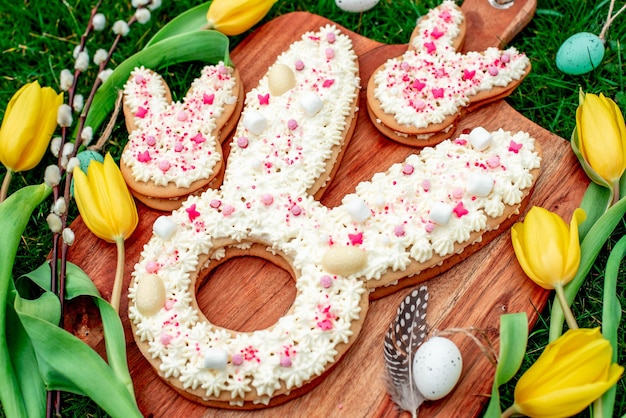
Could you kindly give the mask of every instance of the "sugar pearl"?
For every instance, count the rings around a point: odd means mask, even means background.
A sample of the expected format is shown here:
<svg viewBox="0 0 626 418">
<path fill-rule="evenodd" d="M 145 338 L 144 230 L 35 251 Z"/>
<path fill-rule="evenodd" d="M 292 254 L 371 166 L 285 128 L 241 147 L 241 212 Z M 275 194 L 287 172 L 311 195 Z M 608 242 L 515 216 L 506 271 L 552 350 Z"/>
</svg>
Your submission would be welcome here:
<svg viewBox="0 0 626 418">
<path fill-rule="evenodd" d="M 231 361 L 233 365 L 238 366 L 242 364 L 243 364 L 243 357 L 241 354 L 237 353 L 233 355 Z"/>
<path fill-rule="evenodd" d="M 304 64 L 302 60 L 297 60 L 295 63 L 295 69 L 298 71 L 300 71 L 304 69 Z"/>
<path fill-rule="evenodd" d="M 248 138 L 246 137 L 238 137 L 237 140 L 237 145 L 241 148 L 246 148 L 248 145 Z"/>
<path fill-rule="evenodd" d="M 287 123 L 288 128 L 291 130 L 295 130 L 298 126 L 298 125 L 297 121 L 293 119 L 289 119 Z"/>
<path fill-rule="evenodd" d="M 328 275 L 323 275 L 320 279 L 320 285 L 324 288 L 330 288 L 332 284 L 332 278 Z"/>
</svg>

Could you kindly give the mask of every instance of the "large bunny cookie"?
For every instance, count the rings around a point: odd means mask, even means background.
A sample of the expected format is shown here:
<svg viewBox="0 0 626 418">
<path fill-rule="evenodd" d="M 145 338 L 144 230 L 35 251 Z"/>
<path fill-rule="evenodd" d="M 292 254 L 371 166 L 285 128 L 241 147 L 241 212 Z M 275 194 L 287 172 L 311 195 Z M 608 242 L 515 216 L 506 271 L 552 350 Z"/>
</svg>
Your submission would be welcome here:
<svg viewBox="0 0 626 418">
<path fill-rule="evenodd" d="M 204 66 L 199 77 L 195 80 L 182 102 L 172 102 L 170 90 L 161 76 L 150 70 L 142 67 L 134 70 L 124 88 L 124 111 L 129 138 L 121 159 L 121 171 L 133 195 L 152 208 L 169 211 L 178 208 L 189 194 L 198 194 L 211 184 L 220 185 L 223 169 L 221 142 L 235 126 L 243 104 L 243 88 L 236 70 L 223 64 Z"/>
<path fill-rule="evenodd" d="M 356 340 L 366 316 L 371 290 L 392 286 L 401 276 L 435 268 L 482 238 L 482 233 L 498 227 L 500 221 L 516 213 L 537 179 L 541 157 L 537 142 L 526 133 L 488 132 L 479 128 L 435 148 L 423 150 L 363 183 L 336 208 L 327 208 L 314 198 L 333 170 L 336 148 L 340 148 L 354 121 L 360 79 L 350 37 L 329 25 L 305 34 L 278 58 L 258 86 L 247 94 L 244 110 L 233 139 L 222 186 L 189 198 L 180 209 L 155 221 L 154 232 L 134 270 L 129 292 L 129 316 L 138 347 L 163 379 L 183 395 L 205 405 L 232 408 L 251 408 L 277 404 L 300 394 L 328 372 Z M 232 254 L 268 254 L 281 259 L 296 278 L 296 295 L 290 310 L 271 327 L 253 332 L 237 332 L 209 323 L 197 305 L 195 290 L 204 271 Z"/>
<path fill-rule="evenodd" d="M 416 23 L 407 51 L 401 56 L 389 59 L 374 72 L 368 83 L 367 90 L 368 112 L 375 126 L 387 137 L 403 144 L 417 147 L 432 146 L 453 135 L 456 120 L 466 112 L 492 101 L 509 95 L 530 71 L 530 63 L 527 57 L 512 47 L 505 50 L 490 48 L 482 52 L 469 52 L 465 54 L 458 52 L 465 35 L 465 20 L 461 10 L 452 0 L 445 0 L 441 5 L 433 9 Z"/>
</svg>

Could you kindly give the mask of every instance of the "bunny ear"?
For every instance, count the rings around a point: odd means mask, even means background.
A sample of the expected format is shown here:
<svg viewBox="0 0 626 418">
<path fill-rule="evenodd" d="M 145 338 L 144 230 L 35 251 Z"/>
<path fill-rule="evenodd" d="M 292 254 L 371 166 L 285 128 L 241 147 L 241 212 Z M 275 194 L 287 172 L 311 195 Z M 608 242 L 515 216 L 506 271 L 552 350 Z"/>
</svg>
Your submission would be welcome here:
<svg viewBox="0 0 626 418">
<path fill-rule="evenodd" d="M 124 87 L 124 98 L 123 109 L 125 117 L 127 129 L 129 133 L 144 126 L 149 121 L 164 110 L 172 101 L 171 91 L 163 78 L 155 72 L 142 66 L 134 69 Z"/>
<path fill-rule="evenodd" d="M 446 0 L 439 6 L 431 10 L 424 16 L 417 20 L 416 26 L 411 35 L 408 49 L 411 50 L 433 52 L 438 49 L 451 48 L 455 50 L 459 50 L 463 43 L 465 37 L 466 27 L 466 22 L 461 8 L 452 1 Z"/>
</svg>

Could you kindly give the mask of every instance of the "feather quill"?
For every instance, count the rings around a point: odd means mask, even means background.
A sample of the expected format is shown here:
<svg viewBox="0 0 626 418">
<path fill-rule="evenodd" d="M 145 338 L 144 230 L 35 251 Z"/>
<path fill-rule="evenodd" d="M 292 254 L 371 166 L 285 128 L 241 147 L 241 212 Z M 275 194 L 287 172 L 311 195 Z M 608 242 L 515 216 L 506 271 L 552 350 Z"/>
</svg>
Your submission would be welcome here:
<svg viewBox="0 0 626 418">
<path fill-rule="evenodd" d="M 418 409 L 425 399 L 416 387 L 412 374 L 413 357 L 418 347 L 424 342 L 427 331 L 426 313 L 429 293 L 426 285 L 415 289 L 403 299 L 398 308 L 396 317 L 391 323 L 385 335 L 384 342 L 384 354 L 386 374 L 386 386 L 392 400 L 401 409 L 409 412 L 416 418 Z"/>
</svg>

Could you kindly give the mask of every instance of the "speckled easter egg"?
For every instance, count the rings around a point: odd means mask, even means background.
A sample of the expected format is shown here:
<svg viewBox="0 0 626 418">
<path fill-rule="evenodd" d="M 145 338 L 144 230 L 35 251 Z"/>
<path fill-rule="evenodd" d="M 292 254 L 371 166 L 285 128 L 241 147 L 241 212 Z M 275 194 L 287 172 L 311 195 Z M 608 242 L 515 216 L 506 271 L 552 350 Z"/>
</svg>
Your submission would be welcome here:
<svg viewBox="0 0 626 418">
<path fill-rule="evenodd" d="M 429 400 L 437 400 L 442 398 L 449 394 L 456 385 L 460 377 L 462 370 L 462 356 L 456 344 L 447 338 L 435 336 L 423 343 L 416 352 L 413 361 L 413 377 L 417 388 L 424 397 Z"/>
<path fill-rule="evenodd" d="M 595 34 L 584 32 L 573 34 L 564 42 L 559 49 L 556 56 L 556 64 L 558 69 L 566 74 L 575 75 L 579 75 L 587 73 L 596 68 L 603 60 L 605 48 L 601 39 Z"/>
<path fill-rule="evenodd" d="M 378 4 L 379 0 L 335 0 L 337 6 L 341 9 L 347 12 L 360 13 L 369 10 Z"/>
</svg>

